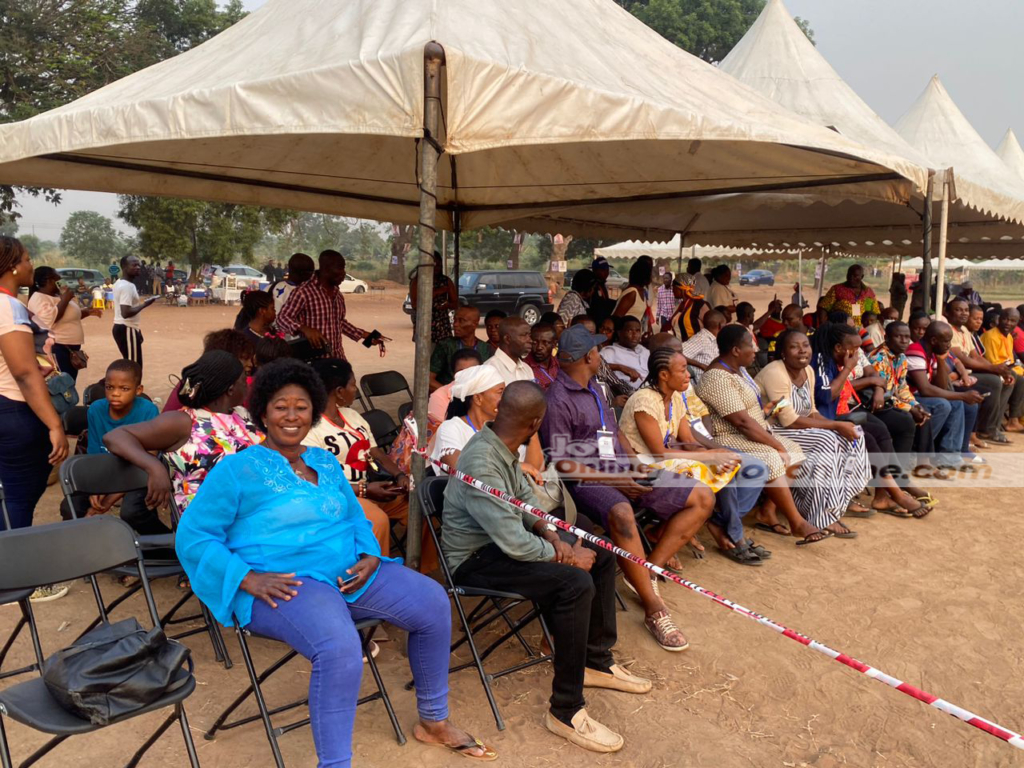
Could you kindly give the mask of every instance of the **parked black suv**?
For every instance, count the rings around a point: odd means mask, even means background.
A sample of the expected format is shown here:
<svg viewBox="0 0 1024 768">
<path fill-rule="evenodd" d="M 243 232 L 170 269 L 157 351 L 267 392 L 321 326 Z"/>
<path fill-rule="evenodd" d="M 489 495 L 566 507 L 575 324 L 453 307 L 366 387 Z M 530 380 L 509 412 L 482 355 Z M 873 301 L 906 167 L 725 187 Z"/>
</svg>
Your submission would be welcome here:
<svg viewBox="0 0 1024 768">
<path fill-rule="evenodd" d="M 535 324 L 543 313 L 553 310 L 548 285 L 542 274 L 535 271 L 475 271 L 463 273 L 459 280 L 459 299 L 460 305 L 477 307 L 482 316 L 495 309 L 518 314 L 530 325 Z"/>
</svg>

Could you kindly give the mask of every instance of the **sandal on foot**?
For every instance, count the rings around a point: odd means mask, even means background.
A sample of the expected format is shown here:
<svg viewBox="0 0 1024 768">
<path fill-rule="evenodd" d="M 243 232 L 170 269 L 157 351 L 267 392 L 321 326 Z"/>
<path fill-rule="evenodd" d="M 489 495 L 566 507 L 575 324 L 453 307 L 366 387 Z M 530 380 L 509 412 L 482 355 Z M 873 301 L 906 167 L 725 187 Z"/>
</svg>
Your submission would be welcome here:
<svg viewBox="0 0 1024 768">
<path fill-rule="evenodd" d="M 796 546 L 805 546 L 820 542 L 832 537 L 836 534 L 827 530 L 818 530 L 809 534 L 801 540 L 796 542 Z"/>
<path fill-rule="evenodd" d="M 917 501 L 926 506 L 933 508 L 939 503 L 939 500 L 936 498 L 929 492 L 922 496 L 915 497 Z"/>
<path fill-rule="evenodd" d="M 892 507 L 878 508 L 876 511 L 899 518 L 910 518 L 914 516 L 905 508 L 897 506 Z"/>
<path fill-rule="evenodd" d="M 748 538 L 747 543 L 749 548 L 763 560 L 771 559 L 773 553 L 762 546 L 757 544 L 752 540 Z"/>
<path fill-rule="evenodd" d="M 496 760 L 498 756 L 497 752 L 492 748 L 486 745 L 478 739 L 456 746 L 446 744 L 439 742 L 429 742 L 416 740 L 427 746 L 439 747 L 472 760 L 487 762 Z M 471 750 L 482 749 L 485 753 L 482 755 L 477 755 L 471 754 Z"/>
<path fill-rule="evenodd" d="M 842 530 L 838 532 L 835 531 L 831 531 L 835 537 L 843 539 L 852 539 L 858 536 L 857 532 L 849 528 L 841 522 L 836 521 L 835 525 L 839 526 Z"/>
<path fill-rule="evenodd" d="M 866 506 L 854 503 L 850 503 L 844 515 L 853 518 L 869 518 L 874 516 L 878 511 Z M 859 507 L 859 509 L 855 509 L 854 507 Z"/>
<path fill-rule="evenodd" d="M 921 519 L 925 517 L 933 511 L 933 507 L 923 503 L 921 503 L 917 508 L 908 510 L 908 512 L 914 519 Z"/>
<path fill-rule="evenodd" d="M 754 523 L 754 529 L 767 532 L 781 536 L 788 537 L 792 535 L 791 531 L 782 524 L 781 523 L 769 524 L 760 522 Z"/>
<path fill-rule="evenodd" d="M 736 563 L 749 566 L 761 566 L 763 563 L 762 559 L 749 547 L 741 548 L 737 547 L 732 549 L 718 549 L 722 555 Z"/>
</svg>

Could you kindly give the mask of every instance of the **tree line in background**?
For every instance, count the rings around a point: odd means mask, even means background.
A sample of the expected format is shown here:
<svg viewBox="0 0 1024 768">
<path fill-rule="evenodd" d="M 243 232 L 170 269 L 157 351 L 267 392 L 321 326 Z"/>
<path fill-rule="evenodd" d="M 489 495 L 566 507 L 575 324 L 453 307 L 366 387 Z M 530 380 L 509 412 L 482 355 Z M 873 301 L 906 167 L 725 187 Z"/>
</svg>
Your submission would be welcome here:
<svg viewBox="0 0 1024 768">
<path fill-rule="evenodd" d="M 22 238 L 37 255 L 50 254 L 58 262 L 101 269 L 132 251 L 148 261 L 192 266 L 238 262 L 263 265 L 268 259 L 284 261 L 294 251 L 316 254 L 329 247 L 346 252 L 353 272 L 374 279 L 407 280 L 407 255 L 414 252 L 415 227 L 385 225 L 318 214 L 203 201 L 120 195 L 118 217 L 139 232 L 134 238 L 120 233 L 110 219 L 92 211 L 77 211 L 70 216 L 57 245 L 26 235 Z M 221 7 L 215 0 L 0 0 L 0 122 L 19 121 L 62 105 L 136 71 L 187 50 L 207 40 L 247 15 L 240 0 L 230 0 Z M 742 37 L 764 7 L 766 0 L 615 0 L 624 8 L 670 41 L 710 63 L 718 63 Z M 532 235 L 520 235 L 493 227 L 461 234 L 463 270 L 512 264 L 513 268 L 544 269 L 551 259 L 568 260 L 572 269 L 590 260 L 594 248 L 614 242 Z M 0 226 L 17 227 L 17 194 L 40 195 L 53 202 L 61 200 L 57 190 L 0 187 Z M 813 42 L 813 35 L 805 20 L 797 20 Z"/>
</svg>

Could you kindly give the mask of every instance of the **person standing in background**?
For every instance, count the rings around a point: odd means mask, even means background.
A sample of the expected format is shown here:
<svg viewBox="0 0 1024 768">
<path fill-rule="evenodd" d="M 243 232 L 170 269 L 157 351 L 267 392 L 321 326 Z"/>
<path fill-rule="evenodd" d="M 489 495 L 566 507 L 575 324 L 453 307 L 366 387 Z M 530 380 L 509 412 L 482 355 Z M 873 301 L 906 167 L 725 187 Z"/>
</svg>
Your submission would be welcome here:
<svg viewBox="0 0 1024 768">
<path fill-rule="evenodd" d="M 659 287 L 657 294 L 658 331 L 660 331 L 668 322 L 674 314 L 677 303 L 672 287 L 673 277 L 672 272 L 666 271 L 662 277 L 663 285 Z"/>
<path fill-rule="evenodd" d="M 28 310 L 34 322 L 41 328 L 49 331 L 54 341 L 52 351 L 60 371 L 68 374 L 77 382 L 79 368 L 75 366 L 74 358 L 78 358 L 84 341 L 84 331 L 81 321 L 86 316 L 102 316 L 102 307 L 98 309 L 82 308 L 75 298 L 75 293 L 70 286 L 62 286 L 59 281 L 59 275 L 53 267 L 44 266 L 35 269 L 33 285 L 28 303 Z"/>
<path fill-rule="evenodd" d="M 140 260 L 135 256 L 122 257 L 120 264 L 122 277 L 114 284 L 113 292 L 114 300 L 114 321 L 112 329 L 113 337 L 122 357 L 133 361 L 143 368 L 143 338 L 140 321 L 138 315 L 158 298 L 154 296 L 141 302 L 134 282 L 141 270 Z M 173 264 L 169 262 L 169 269 L 173 275 Z"/>
<path fill-rule="evenodd" d="M 279 315 L 292 292 L 298 287 L 310 279 L 315 271 L 315 266 L 311 257 L 303 253 L 295 253 L 290 258 L 288 262 L 287 276 L 282 276 L 269 289 L 274 301 L 275 313 Z"/>
<path fill-rule="evenodd" d="M 731 269 L 726 265 L 718 265 L 712 272 L 713 280 L 707 294 L 707 300 L 710 307 L 723 313 L 727 322 L 731 322 L 733 315 L 736 311 L 736 295 L 729 287 L 732 274 Z"/>
<path fill-rule="evenodd" d="M 443 273 L 443 261 L 439 251 L 435 251 L 433 255 L 434 260 L 432 302 L 431 329 L 431 342 L 435 344 L 444 339 L 451 338 L 453 334 L 451 319 L 449 313 L 458 309 L 458 297 L 456 287 L 453 281 Z M 418 297 L 418 275 L 419 265 L 410 273 L 409 296 L 412 311 L 413 322 L 415 323 L 416 312 Z"/>
<path fill-rule="evenodd" d="M 908 291 L 905 282 L 905 277 L 903 273 L 895 272 L 892 277 L 889 291 L 890 297 L 890 304 L 898 313 L 898 320 L 902 320 L 908 296 Z"/>
</svg>

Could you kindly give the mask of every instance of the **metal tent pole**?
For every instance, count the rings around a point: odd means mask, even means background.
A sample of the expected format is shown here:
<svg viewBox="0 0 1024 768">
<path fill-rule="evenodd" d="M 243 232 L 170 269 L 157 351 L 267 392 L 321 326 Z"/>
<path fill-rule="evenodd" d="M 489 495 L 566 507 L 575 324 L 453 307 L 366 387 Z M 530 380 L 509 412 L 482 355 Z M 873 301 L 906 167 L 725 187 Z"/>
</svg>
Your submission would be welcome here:
<svg viewBox="0 0 1024 768">
<path fill-rule="evenodd" d="M 944 179 L 942 189 L 942 197 L 940 213 L 939 241 L 938 252 L 938 268 L 936 296 L 935 318 L 941 321 L 944 299 L 945 277 L 949 203 L 949 182 Z"/>
<path fill-rule="evenodd" d="M 455 207 L 453 213 L 453 224 L 454 250 L 452 278 L 456 286 L 457 294 L 459 289 L 459 281 L 461 274 L 461 236 L 462 230 L 461 213 L 459 209 L 458 190 L 457 158 L 451 154 L 450 161 L 453 196 Z"/>
<path fill-rule="evenodd" d="M 932 223 L 932 203 L 934 188 L 934 172 L 929 172 L 926 195 L 923 223 L 923 261 L 918 290 L 924 290 L 922 309 L 930 315 L 931 301 L 930 297 L 931 267 Z"/>
<path fill-rule="evenodd" d="M 802 293 L 803 289 L 802 270 L 802 249 L 798 249 L 798 278 L 797 303 L 800 307 L 802 313 L 803 307 L 803 298 Z"/>
<path fill-rule="evenodd" d="M 441 104 L 441 69 L 444 62 L 444 49 L 433 40 L 424 47 L 424 135 L 420 143 L 419 185 L 420 189 L 418 295 L 421 299 L 416 308 L 416 341 L 413 396 L 415 420 L 418 426 L 417 448 L 425 451 L 427 438 L 426 430 L 429 389 L 429 368 L 431 353 L 431 325 L 432 303 L 422 299 L 433 295 L 433 254 L 436 240 L 437 170 L 441 147 L 438 142 Z M 409 512 L 407 530 L 406 561 L 411 568 L 418 569 L 420 564 L 423 518 L 416 494 L 409 494 Z M 417 485 L 423 482 L 425 470 L 424 456 L 413 452 L 412 459 L 413 476 Z"/>
</svg>

